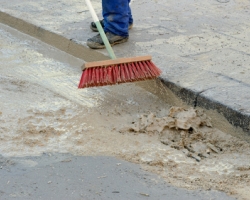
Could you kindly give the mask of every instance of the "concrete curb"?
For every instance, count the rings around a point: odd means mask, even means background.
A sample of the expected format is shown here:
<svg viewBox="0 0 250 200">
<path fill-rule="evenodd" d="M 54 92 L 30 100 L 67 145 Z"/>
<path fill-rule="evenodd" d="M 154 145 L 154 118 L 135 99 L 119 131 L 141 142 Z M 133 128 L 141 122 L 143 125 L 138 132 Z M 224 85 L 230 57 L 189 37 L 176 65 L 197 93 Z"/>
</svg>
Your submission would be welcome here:
<svg viewBox="0 0 250 200">
<path fill-rule="evenodd" d="M 62 36 L 55 33 L 49 31 L 41 27 L 39 27 L 23 20 L 6 13 L 0 11 L 0 23 L 2 23 L 11 27 L 18 30 L 19 31 L 38 39 L 65 52 L 76 57 L 88 62 L 100 60 L 106 60 L 110 58 L 106 56 L 96 51 L 90 49 L 80 44 L 78 44 L 74 41 Z"/>
<path fill-rule="evenodd" d="M 234 125 L 233 126 L 242 128 L 244 132 L 246 132 L 250 137 L 250 126 L 249 128 L 250 120 L 250 116 L 242 113 L 219 102 L 213 100 L 203 96 L 202 93 L 199 93 L 186 88 L 181 87 L 175 83 L 168 81 L 167 79 L 161 78 L 162 82 L 175 94 L 185 102 L 195 107 L 199 107 L 210 110 L 215 110 L 226 118 L 230 124 Z"/>
<path fill-rule="evenodd" d="M 0 23 L 2 23 L 40 40 L 65 52 L 83 60 L 88 62 L 101 60 L 105 60 L 110 59 L 101 53 L 79 44 L 72 40 L 55 33 L 49 31 L 43 28 L 27 22 L 23 20 L 6 13 L 0 11 Z M 185 102 L 195 107 L 197 106 L 203 108 L 208 109 L 215 110 L 222 115 L 234 126 L 242 128 L 244 132 L 250 135 L 250 116 L 240 112 L 221 103 L 208 98 L 203 96 L 202 93 L 198 93 L 189 89 L 181 87 L 177 84 L 168 80 L 163 77 L 161 77 L 162 82 L 175 94 Z"/>
</svg>

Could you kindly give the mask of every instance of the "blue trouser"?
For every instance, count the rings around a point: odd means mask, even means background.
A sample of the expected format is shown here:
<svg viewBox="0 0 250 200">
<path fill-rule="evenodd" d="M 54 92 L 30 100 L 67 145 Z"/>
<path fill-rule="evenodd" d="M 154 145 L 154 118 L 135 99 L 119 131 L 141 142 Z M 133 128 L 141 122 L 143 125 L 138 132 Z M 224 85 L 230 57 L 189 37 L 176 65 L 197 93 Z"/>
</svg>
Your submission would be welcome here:
<svg viewBox="0 0 250 200">
<path fill-rule="evenodd" d="M 104 31 L 106 32 L 110 32 L 116 35 L 124 36 L 128 36 L 128 26 L 133 23 L 133 20 L 131 12 L 129 5 L 130 0 L 102 0 L 102 4 L 104 23 Z"/>
</svg>

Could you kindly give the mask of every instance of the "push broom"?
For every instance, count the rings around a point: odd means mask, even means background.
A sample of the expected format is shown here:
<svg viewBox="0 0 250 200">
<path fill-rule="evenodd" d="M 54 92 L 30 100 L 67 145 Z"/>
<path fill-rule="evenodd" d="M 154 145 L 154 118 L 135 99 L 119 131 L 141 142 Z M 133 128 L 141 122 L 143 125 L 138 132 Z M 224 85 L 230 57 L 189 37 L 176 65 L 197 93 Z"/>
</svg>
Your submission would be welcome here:
<svg viewBox="0 0 250 200">
<path fill-rule="evenodd" d="M 107 50 L 111 60 L 100 61 L 94 62 L 88 62 L 84 64 L 84 68 L 82 74 L 78 87 L 79 88 L 95 87 L 100 86 L 111 85 L 129 82 L 139 81 L 157 78 L 160 75 L 161 71 L 160 69 L 156 67 L 152 61 L 152 56 L 144 56 L 125 58 L 116 58 L 113 50 L 107 38 L 96 14 L 90 1 L 91 0 L 85 0 L 94 21 L 102 39 Z"/>
</svg>

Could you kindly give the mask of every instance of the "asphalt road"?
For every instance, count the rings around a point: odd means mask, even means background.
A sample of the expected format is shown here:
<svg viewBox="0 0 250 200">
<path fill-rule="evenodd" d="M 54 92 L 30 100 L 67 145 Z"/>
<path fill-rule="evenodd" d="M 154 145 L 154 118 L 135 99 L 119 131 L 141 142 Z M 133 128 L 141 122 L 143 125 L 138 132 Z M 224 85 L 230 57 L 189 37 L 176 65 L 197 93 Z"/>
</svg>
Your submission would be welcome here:
<svg viewBox="0 0 250 200">
<path fill-rule="evenodd" d="M 105 200 L 108 199 L 132 200 L 142 199 L 165 200 L 208 200 L 212 199 L 225 200 L 234 199 L 225 194 L 217 191 L 190 191 L 174 187 L 168 184 L 154 174 L 149 173 L 141 169 L 139 165 L 130 163 L 111 157 L 95 157 L 85 156 L 87 157 L 74 156 L 70 154 L 52 154 L 48 153 L 41 156 L 33 157 L 15 157 L 10 158 L 0 157 L 0 175 L 1 179 L 0 192 L 0 200 L 11 199 L 47 199 L 60 200 L 73 199 L 71 200 L 80 199 L 88 200 L 101 199 Z"/>
</svg>

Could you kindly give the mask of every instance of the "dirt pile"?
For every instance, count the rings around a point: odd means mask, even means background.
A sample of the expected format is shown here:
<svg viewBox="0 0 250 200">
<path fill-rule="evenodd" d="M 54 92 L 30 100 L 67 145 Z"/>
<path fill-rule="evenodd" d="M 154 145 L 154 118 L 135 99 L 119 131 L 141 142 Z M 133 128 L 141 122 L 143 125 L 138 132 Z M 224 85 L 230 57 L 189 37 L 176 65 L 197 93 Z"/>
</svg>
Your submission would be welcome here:
<svg viewBox="0 0 250 200">
<path fill-rule="evenodd" d="M 231 194 L 241 194 L 241 199 L 248 199 L 250 184 L 250 146 L 247 142 L 240 140 L 213 127 L 211 123 L 211 119 L 206 115 L 202 109 L 175 107 L 171 107 L 166 117 L 158 117 L 153 113 L 142 115 L 127 128 L 128 132 L 138 135 L 145 134 L 152 137 L 157 136 L 159 142 L 164 145 L 157 149 L 151 149 L 150 155 L 142 151 L 129 158 L 128 156 L 124 157 L 142 164 L 146 170 L 154 171 L 167 179 L 166 180 L 175 185 L 192 189 L 196 189 L 200 188 L 221 190 Z M 123 134 L 127 132 L 123 130 Z"/>
<path fill-rule="evenodd" d="M 248 147 L 248 144 L 218 130 L 213 128 L 211 123 L 211 119 L 206 115 L 202 109 L 198 109 L 190 108 L 186 109 L 181 107 L 172 107 L 169 111 L 168 117 L 157 118 L 155 114 L 152 113 L 148 115 L 142 115 L 137 122 L 133 122 L 133 124 L 128 130 L 139 133 L 155 134 L 159 134 L 159 138 L 162 143 L 178 150 L 180 150 L 187 156 L 193 158 L 197 161 L 210 157 L 214 154 L 216 154 L 236 151 L 238 152 Z"/>
</svg>

